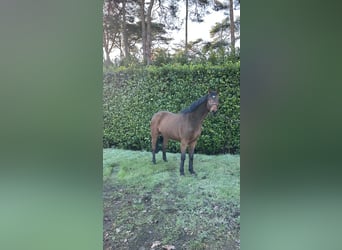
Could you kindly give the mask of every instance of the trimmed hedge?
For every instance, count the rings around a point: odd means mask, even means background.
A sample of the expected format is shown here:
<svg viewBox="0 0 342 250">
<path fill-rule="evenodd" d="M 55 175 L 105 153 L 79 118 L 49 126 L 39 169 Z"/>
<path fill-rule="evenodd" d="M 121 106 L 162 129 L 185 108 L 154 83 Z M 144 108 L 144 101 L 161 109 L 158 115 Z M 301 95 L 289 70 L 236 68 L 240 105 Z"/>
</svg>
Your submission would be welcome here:
<svg viewBox="0 0 342 250">
<path fill-rule="evenodd" d="M 150 120 L 154 113 L 164 110 L 176 113 L 190 105 L 194 101 L 206 94 L 209 88 L 219 90 L 220 102 L 218 111 L 215 115 L 209 114 L 204 121 L 202 133 L 197 143 L 196 152 L 208 154 L 231 153 L 240 153 L 240 62 L 234 63 L 228 62 L 223 65 L 205 65 L 201 64 L 189 65 L 166 65 L 159 67 L 152 66 L 145 68 L 118 68 L 104 73 L 104 128 L 103 143 L 104 147 L 114 147 L 135 150 L 150 150 Z M 168 152 L 180 152 L 179 143 L 169 140 Z"/>
</svg>

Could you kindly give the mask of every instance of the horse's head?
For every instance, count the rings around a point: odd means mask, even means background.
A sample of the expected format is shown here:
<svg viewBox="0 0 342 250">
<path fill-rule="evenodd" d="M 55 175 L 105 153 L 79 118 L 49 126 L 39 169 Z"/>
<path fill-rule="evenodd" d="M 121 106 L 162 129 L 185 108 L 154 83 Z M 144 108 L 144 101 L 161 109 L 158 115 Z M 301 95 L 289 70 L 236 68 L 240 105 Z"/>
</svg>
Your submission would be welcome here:
<svg viewBox="0 0 342 250">
<path fill-rule="evenodd" d="M 219 95 L 218 91 L 215 91 L 209 90 L 208 93 L 207 103 L 207 107 L 209 111 L 209 112 L 213 112 L 215 113 L 217 111 L 219 103 Z"/>
</svg>

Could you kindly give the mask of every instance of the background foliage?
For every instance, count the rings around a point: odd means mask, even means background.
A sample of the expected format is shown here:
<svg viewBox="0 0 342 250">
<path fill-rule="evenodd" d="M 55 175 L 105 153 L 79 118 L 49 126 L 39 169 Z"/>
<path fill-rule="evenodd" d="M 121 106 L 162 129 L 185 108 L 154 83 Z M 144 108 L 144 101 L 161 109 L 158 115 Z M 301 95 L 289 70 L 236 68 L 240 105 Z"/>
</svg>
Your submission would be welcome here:
<svg viewBox="0 0 342 250">
<path fill-rule="evenodd" d="M 194 101 L 206 94 L 209 88 L 219 90 L 220 96 L 220 105 L 216 115 L 209 114 L 203 124 L 203 131 L 196 147 L 196 152 L 208 154 L 229 153 L 240 153 L 240 62 L 227 61 L 219 65 L 204 63 L 184 65 L 178 64 L 168 64 L 163 66 L 106 68 L 104 74 L 104 128 L 103 143 L 104 147 L 114 147 L 135 150 L 150 150 L 150 120 L 153 114 L 161 110 L 165 110 L 176 113 L 188 106 Z M 179 152 L 179 142 L 169 141 L 168 152 Z"/>
</svg>

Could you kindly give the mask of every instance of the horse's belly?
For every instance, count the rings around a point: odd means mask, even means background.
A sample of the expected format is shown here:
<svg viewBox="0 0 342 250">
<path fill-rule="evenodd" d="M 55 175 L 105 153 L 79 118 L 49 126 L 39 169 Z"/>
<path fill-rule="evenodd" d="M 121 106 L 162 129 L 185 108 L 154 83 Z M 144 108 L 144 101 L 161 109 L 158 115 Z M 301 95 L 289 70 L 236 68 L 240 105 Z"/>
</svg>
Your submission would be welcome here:
<svg viewBox="0 0 342 250">
<path fill-rule="evenodd" d="M 181 141 L 179 127 L 176 121 L 171 119 L 166 119 L 162 121 L 159 126 L 159 131 L 163 136 L 173 140 L 180 141 Z"/>
<path fill-rule="evenodd" d="M 174 129 L 170 129 L 162 128 L 161 127 L 160 132 L 163 136 L 164 137 L 174 140 L 179 141 L 181 141 L 181 138 L 179 137 L 179 133 L 176 133 L 178 132 Z"/>
</svg>

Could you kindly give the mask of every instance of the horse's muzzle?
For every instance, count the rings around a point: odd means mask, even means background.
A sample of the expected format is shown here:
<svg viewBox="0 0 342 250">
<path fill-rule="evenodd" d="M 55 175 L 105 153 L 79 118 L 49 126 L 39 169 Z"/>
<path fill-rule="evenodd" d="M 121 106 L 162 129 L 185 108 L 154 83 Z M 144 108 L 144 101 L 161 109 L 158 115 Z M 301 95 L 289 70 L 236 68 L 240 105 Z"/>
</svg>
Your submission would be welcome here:
<svg viewBox="0 0 342 250">
<path fill-rule="evenodd" d="M 211 105 L 211 106 L 209 111 L 215 113 L 216 113 L 218 108 L 216 104 L 215 104 Z"/>
</svg>

